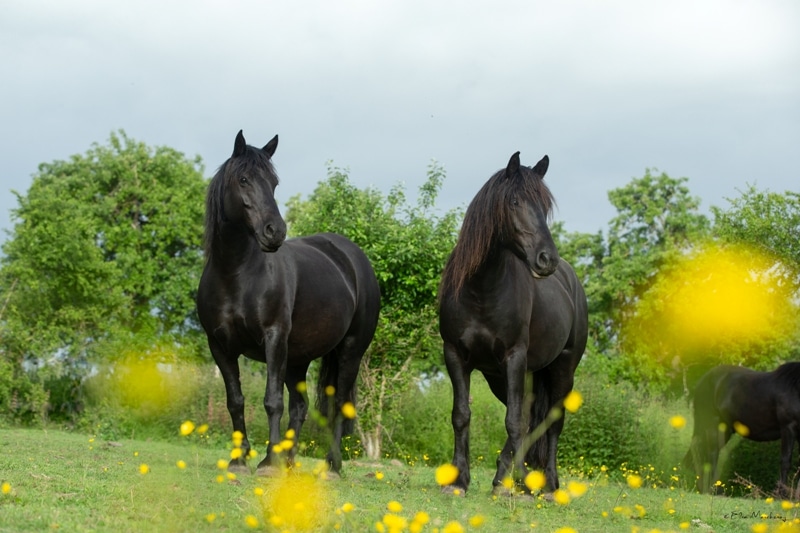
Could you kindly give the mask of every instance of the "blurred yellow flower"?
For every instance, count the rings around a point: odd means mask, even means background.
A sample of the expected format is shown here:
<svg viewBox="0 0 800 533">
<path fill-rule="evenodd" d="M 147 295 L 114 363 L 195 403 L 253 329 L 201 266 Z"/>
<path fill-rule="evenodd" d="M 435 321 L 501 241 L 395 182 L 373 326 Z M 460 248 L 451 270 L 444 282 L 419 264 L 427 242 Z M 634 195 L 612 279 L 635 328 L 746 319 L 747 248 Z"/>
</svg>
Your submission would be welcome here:
<svg viewBox="0 0 800 533">
<path fill-rule="evenodd" d="M 587 484 L 580 482 L 574 481 L 570 481 L 567 486 L 567 490 L 569 494 L 572 498 L 576 498 L 582 496 L 587 492 L 588 488 Z"/>
<path fill-rule="evenodd" d="M 288 439 L 294 439 L 296 434 L 294 429 L 288 428 L 285 434 L 285 438 Z"/>
<path fill-rule="evenodd" d="M 388 510 L 393 513 L 397 513 L 402 512 L 403 507 L 401 506 L 403 505 L 398 502 L 393 500 L 393 501 L 388 502 L 387 507 Z"/>
<path fill-rule="evenodd" d="M 514 481 L 511 477 L 507 476 L 501 481 L 502 485 L 505 489 L 511 491 L 514 487 Z"/>
<path fill-rule="evenodd" d="M 686 424 L 686 420 L 683 416 L 679 415 L 675 415 L 669 418 L 669 422 L 671 426 L 675 429 L 682 429 Z"/>
<path fill-rule="evenodd" d="M 5 482 L 4 481 L 0 487 L 0 492 L 1 490 L 2 494 L 6 495 L 10 493 L 12 488 L 10 484 L 11 483 Z"/>
<path fill-rule="evenodd" d="M 423 525 L 427 524 L 430 520 L 430 517 L 428 513 L 423 511 L 419 511 L 421 512 L 417 512 L 413 519 L 413 521 Z"/>
<path fill-rule="evenodd" d="M 148 465 L 143 463 L 139 467 L 139 471 L 142 475 L 147 474 L 150 470 Z"/>
<path fill-rule="evenodd" d="M 553 492 L 553 500 L 560 505 L 566 505 L 570 503 L 570 496 L 568 492 L 562 489 L 558 489 Z"/>
<path fill-rule="evenodd" d="M 335 393 L 335 387 L 331 385 L 327 385 L 325 389 L 325 394 L 328 396 L 333 396 Z"/>
<path fill-rule="evenodd" d="M 342 505 L 341 509 L 344 513 L 348 513 L 354 510 L 355 506 L 351 503 L 347 502 Z"/>
<path fill-rule="evenodd" d="M 210 513 L 205 516 L 206 521 L 210 523 L 214 522 L 216 518 L 216 514 L 212 513 Z"/>
<path fill-rule="evenodd" d="M 233 448 L 230 453 L 230 457 L 233 461 L 234 460 L 241 458 L 243 454 L 242 449 L 237 447 L 238 448 Z"/>
<path fill-rule="evenodd" d="M 736 433 L 744 437 L 748 436 L 750 432 L 749 428 L 745 425 L 738 421 L 734 421 L 736 422 L 733 422 L 733 427 Z"/>
<path fill-rule="evenodd" d="M 246 525 L 251 528 L 256 528 L 260 525 L 258 520 L 255 516 L 251 515 L 246 515 L 244 520 Z"/>
<path fill-rule="evenodd" d="M 469 525 L 476 528 L 479 527 L 485 523 L 485 517 L 482 515 L 478 514 L 473 516 L 469 519 Z"/>
<path fill-rule="evenodd" d="M 450 521 L 452 522 L 447 523 L 441 531 L 444 533 L 464 533 L 465 529 L 459 522 L 455 521 Z"/>
<path fill-rule="evenodd" d="M 227 468 L 228 466 L 228 461 L 227 461 L 224 459 L 219 459 L 216 464 L 217 468 L 223 470 Z"/>
<path fill-rule="evenodd" d="M 789 510 L 793 508 L 794 506 L 794 504 L 790 501 L 784 500 L 781 502 L 781 506 L 783 510 Z"/>
<path fill-rule="evenodd" d="M 354 405 L 350 402 L 346 402 L 342 407 L 342 413 L 345 418 L 350 419 L 354 419 L 356 416 L 356 410 Z"/>
<path fill-rule="evenodd" d="M 381 480 L 384 478 L 384 474 L 381 472 L 376 470 L 375 477 L 377 480 Z"/>
<path fill-rule="evenodd" d="M 570 527 L 562 527 L 562 528 L 557 529 L 555 533 L 576 533 L 578 532 L 574 529 Z"/>
<path fill-rule="evenodd" d="M 187 465 L 185 461 L 181 460 L 179 460 L 176 462 L 176 466 L 180 469 L 185 469 Z"/>
<path fill-rule="evenodd" d="M 583 402 L 583 398 L 581 394 L 577 391 L 573 389 L 567 396 L 564 401 L 564 405 L 565 409 L 571 413 L 575 413 L 581 406 Z"/>
<path fill-rule="evenodd" d="M 252 459 L 258 456 L 258 452 L 256 450 L 252 449 L 248 451 L 247 457 L 251 459 Z"/>
<path fill-rule="evenodd" d="M 527 474 L 524 480 L 525 485 L 532 491 L 535 491 L 541 489 L 545 486 L 546 482 L 546 478 L 544 473 L 538 470 L 534 470 Z"/>
<path fill-rule="evenodd" d="M 302 382 L 298 382 L 296 386 L 296 390 L 301 393 L 305 393 L 307 390 L 307 383 L 304 381 L 300 381 Z"/>
<path fill-rule="evenodd" d="M 202 424 L 202 425 L 198 427 L 196 431 L 197 431 L 198 434 L 204 434 L 208 431 L 209 427 L 208 424 Z"/>
<path fill-rule="evenodd" d="M 403 531 L 407 527 L 408 523 L 406 519 L 395 514 L 388 513 L 383 516 L 382 522 L 388 529 L 390 533 Z"/>
<path fill-rule="evenodd" d="M 626 479 L 627 483 L 630 488 L 637 489 L 642 486 L 643 480 L 641 476 L 634 474 L 629 474 Z"/>
<path fill-rule="evenodd" d="M 193 432 L 195 428 L 195 426 L 193 422 L 188 420 L 184 422 L 183 422 L 180 427 L 180 434 L 183 436 L 187 436 Z"/>
<path fill-rule="evenodd" d="M 754 533 L 767 533 L 768 529 L 769 529 L 767 524 L 765 523 L 757 523 L 759 524 L 755 524 L 751 527 L 751 531 Z"/>
<path fill-rule="evenodd" d="M 242 432 L 237 430 L 232 433 L 232 441 L 235 447 L 240 447 L 242 444 L 244 436 Z"/>
</svg>

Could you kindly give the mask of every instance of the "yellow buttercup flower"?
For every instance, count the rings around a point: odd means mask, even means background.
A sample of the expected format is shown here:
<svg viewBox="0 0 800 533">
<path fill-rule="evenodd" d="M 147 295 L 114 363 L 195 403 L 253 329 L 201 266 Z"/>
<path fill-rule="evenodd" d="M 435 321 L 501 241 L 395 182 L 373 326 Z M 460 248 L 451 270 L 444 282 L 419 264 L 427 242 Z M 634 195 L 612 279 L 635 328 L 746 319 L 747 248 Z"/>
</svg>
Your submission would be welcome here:
<svg viewBox="0 0 800 533">
<path fill-rule="evenodd" d="M 558 489 L 553 492 L 553 498 L 555 502 L 561 505 L 568 505 L 571 499 L 568 492 L 562 489 Z"/>
<path fill-rule="evenodd" d="M 342 407 L 342 413 L 345 418 L 350 419 L 354 419 L 356 416 L 356 410 L 354 405 L 350 402 L 346 402 Z"/>
<path fill-rule="evenodd" d="M 189 420 L 188 420 L 184 422 L 183 422 L 180 427 L 180 434 L 183 436 L 187 436 L 193 432 L 195 428 L 195 426 L 193 422 Z"/>
<path fill-rule="evenodd" d="M 12 488 L 9 482 L 3 482 L 1 486 L 0 487 L 0 492 L 5 495 L 10 494 Z"/>
<path fill-rule="evenodd" d="M 341 509 L 344 513 L 348 513 L 354 510 L 355 506 L 351 503 L 347 502 L 342 505 Z"/>
<path fill-rule="evenodd" d="M 637 489 L 641 487 L 643 483 L 643 479 L 639 475 L 633 474 L 627 475 L 626 481 L 630 488 Z"/>
<path fill-rule="evenodd" d="M 472 516 L 469 520 L 469 525 L 472 527 L 479 527 L 484 524 L 485 520 L 485 516 L 479 514 Z"/>
<path fill-rule="evenodd" d="M 441 531 L 444 533 L 464 533 L 464 528 L 459 522 L 455 521 L 450 521 L 452 522 L 447 523 Z"/>
<path fill-rule="evenodd" d="M 139 467 L 139 472 L 143 475 L 147 474 L 150 470 L 148 465 L 146 464 L 141 464 Z"/>
<path fill-rule="evenodd" d="M 686 420 L 683 416 L 679 415 L 675 415 L 669 418 L 669 422 L 671 426 L 675 429 L 682 429 L 686 424 Z"/>
<path fill-rule="evenodd" d="M 733 427 L 736 433 L 744 437 L 748 436 L 750 432 L 749 427 L 744 424 L 738 421 L 734 421 L 736 422 L 733 422 Z"/>
<path fill-rule="evenodd" d="M 219 469 L 223 470 L 227 468 L 228 466 L 228 461 L 227 461 L 224 459 L 219 459 L 216 464 Z"/>
<path fill-rule="evenodd" d="M 524 483 L 531 491 L 535 491 L 541 489 L 545 486 L 546 482 L 546 477 L 544 473 L 535 469 L 525 476 Z"/>
<path fill-rule="evenodd" d="M 588 489 L 588 487 L 585 483 L 573 481 L 570 481 L 567 486 L 567 490 L 570 496 L 574 498 L 580 497 L 585 494 Z"/>
<path fill-rule="evenodd" d="M 441 486 L 446 486 L 452 484 L 457 480 L 459 473 L 458 469 L 455 465 L 449 464 L 444 464 L 438 467 L 435 472 L 435 479 L 437 484 Z"/>
<path fill-rule="evenodd" d="M 401 506 L 403 505 L 398 502 L 393 500 L 394 501 L 390 501 L 387 505 L 387 509 L 391 512 L 393 513 L 397 513 L 402 512 L 403 507 Z"/>
<path fill-rule="evenodd" d="M 567 396 L 564 401 L 564 408 L 571 413 L 575 413 L 581 406 L 583 402 L 583 398 L 581 394 L 577 391 L 573 389 Z"/>
<path fill-rule="evenodd" d="M 251 515 L 246 515 L 244 520 L 246 525 L 251 528 L 256 528 L 260 525 L 258 520 L 255 516 Z"/>
<path fill-rule="evenodd" d="M 176 462 L 176 466 L 180 469 L 185 469 L 187 465 L 185 461 L 181 460 L 179 460 Z"/>
</svg>

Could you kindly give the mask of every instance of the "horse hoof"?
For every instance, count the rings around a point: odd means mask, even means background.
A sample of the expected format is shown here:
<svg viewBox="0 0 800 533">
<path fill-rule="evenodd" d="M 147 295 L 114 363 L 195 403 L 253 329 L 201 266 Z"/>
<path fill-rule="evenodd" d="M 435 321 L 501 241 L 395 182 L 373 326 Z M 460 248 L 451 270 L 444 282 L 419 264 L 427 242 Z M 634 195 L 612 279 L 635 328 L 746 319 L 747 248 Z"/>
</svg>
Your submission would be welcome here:
<svg viewBox="0 0 800 533">
<path fill-rule="evenodd" d="M 455 496 L 464 497 L 466 496 L 466 490 L 452 485 L 446 485 L 441 488 L 441 492 L 444 494 L 447 494 Z"/>
<path fill-rule="evenodd" d="M 250 469 L 244 464 L 240 464 L 230 463 L 228 467 L 228 471 L 237 475 L 245 475 L 250 473 Z"/>
<path fill-rule="evenodd" d="M 552 492 L 545 492 L 547 493 L 543 493 L 541 496 L 542 499 L 548 502 L 552 502 L 554 501 L 554 497 Z"/>
<path fill-rule="evenodd" d="M 279 477 L 283 475 L 283 470 L 279 467 L 268 465 L 263 466 L 259 466 L 256 472 L 259 477 L 267 477 L 274 478 Z"/>
<path fill-rule="evenodd" d="M 319 478 L 323 480 L 328 480 L 333 481 L 341 479 L 341 475 L 337 472 L 329 470 L 325 470 L 319 474 Z"/>
</svg>

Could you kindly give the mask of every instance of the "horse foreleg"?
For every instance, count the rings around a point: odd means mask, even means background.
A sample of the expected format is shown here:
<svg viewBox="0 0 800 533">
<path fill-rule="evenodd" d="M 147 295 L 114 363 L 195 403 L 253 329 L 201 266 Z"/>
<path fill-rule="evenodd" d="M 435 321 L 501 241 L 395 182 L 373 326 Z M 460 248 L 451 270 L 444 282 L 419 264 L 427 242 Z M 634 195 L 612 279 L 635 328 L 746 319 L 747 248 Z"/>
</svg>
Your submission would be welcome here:
<svg viewBox="0 0 800 533">
<path fill-rule="evenodd" d="M 264 340 L 266 353 L 267 371 L 267 379 L 264 400 L 264 405 L 268 420 L 269 432 L 269 440 L 266 457 L 258 464 L 259 473 L 268 474 L 268 467 L 276 466 L 278 457 L 283 451 L 280 444 L 283 440 L 280 429 L 280 422 L 283 412 L 283 390 L 287 369 L 287 337 L 278 332 L 277 328 L 266 330 Z"/>
<path fill-rule="evenodd" d="M 241 447 L 242 453 L 241 457 L 230 460 L 228 468 L 231 472 L 246 472 L 246 458 L 250 450 L 250 444 L 247 438 L 244 414 L 244 408 L 245 400 L 241 388 L 238 356 L 230 357 L 213 338 L 209 337 L 208 341 L 211 353 L 221 373 L 226 388 L 226 403 L 231 419 L 234 433 L 238 431 L 242 434 Z"/>
<path fill-rule="evenodd" d="M 290 467 L 293 466 L 299 440 L 300 432 L 307 415 L 308 409 L 308 398 L 305 389 L 301 391 L 298 390 L 298 383 L 305 383 L 308 365 L 287 368 L 286 377 L 286 387 L 289 397 L 289 421 L 287 435 L 287 440 L 292 440 L 293 444 L 287 454 L 287 463 Z"/>
<path fill-rule="evenodd" d="M 518 480 L 523 479 L 527 475 L 523 446 L 529 418 L 524 408 L 524 401 L 526 393 L 526 378 L 527 366 L 526 351 L 522 348 L 518 348 L 507 356 L 505 364 L 505 374 L 507 386 L 507 405 L 505 423 L 508 439 L 507 443 L 500 455 L 497 462 L 497 471 L 492 483 L 495 488 L 502 485 L 510 470 L 513 477 Z"/>
<path fill-rule="evenodd" d="M 465 362 L 459 355 L 456 348 L 452 344 L 444 343 L 444 357 L 446 366 L 453 388 L 453 405 L 451 418 L 454 434 L 454 454 L 452 463 L 458 470 L 458 475 L 455 481 L 449 485 L 442 488 L 446 491 L 453 492 L 459 490 L 465 493 L 470 483 L 469 448 L 469 429 L 471 413 L 469 403 L 470 381 L 470 370 Z"/>
</svg>

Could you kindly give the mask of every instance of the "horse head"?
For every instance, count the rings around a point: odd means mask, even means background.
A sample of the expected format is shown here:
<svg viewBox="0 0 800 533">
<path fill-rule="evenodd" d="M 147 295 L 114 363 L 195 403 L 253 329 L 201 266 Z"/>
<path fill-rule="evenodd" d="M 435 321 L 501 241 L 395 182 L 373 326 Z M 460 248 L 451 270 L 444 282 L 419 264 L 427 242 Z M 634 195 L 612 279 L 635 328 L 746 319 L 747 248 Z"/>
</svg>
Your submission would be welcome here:
<svg viewBox="0 0 800 533">
<path fill-rule="evenodd" d="M 236 137 L 232 155 L 224 166 L 224 195 L 222 203 L 225 220 L 230 223 L 244 225 L 256 239 L 260 248 L 265 252 L 276 252 L 286 238 L 286 224 L 280 213 L 274 194 L 278 179 L 271 162 L 272 157 L 278 145 L 277 135 L 261 149 L 246 144 L 241 129 Z"/>
<path fill-rule="evenodd" d="M 506 228 L 501 234 L 503 245 L 510 249 L 527 264 L 533 276 L 538 278 L 548 276 L 556 270 L 560 260 L 559 254 L 547 224 L 547 219 L 552 207 L 552 196 L 542 180 L 550 164 L 547 154 L 532 168 L 520 165 L 519 151 L 512 155 L 506 168 L 503 179 L 507 181 L 506 210 Z"/>
</svg>

